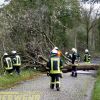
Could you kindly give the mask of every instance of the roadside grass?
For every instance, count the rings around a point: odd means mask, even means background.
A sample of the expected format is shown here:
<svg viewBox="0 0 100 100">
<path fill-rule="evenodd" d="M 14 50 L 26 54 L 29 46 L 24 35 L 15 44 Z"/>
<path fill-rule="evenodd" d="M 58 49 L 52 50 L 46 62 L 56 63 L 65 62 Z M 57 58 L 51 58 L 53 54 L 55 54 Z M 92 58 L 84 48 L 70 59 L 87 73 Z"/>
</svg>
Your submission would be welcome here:
<svg viewBox="0 0 100 100">
<path fill-rule="evenodd" d="M 7 74 L 0 77 L 0 89 L 4 89 L 12 87 L 18 84 L 23 81 L 33 79 L 39 77 L 41 74 L 41 72 L 32 70 L 25 70 L 21 71 L 21 73 L 22 74 L 18 75 L 15 73 L 11 74 L 13 75 Z"/>
<path fill-rule="evenodd" d="M 97 74 L 97 78 L 94 88 L 93 93 L 92 100 L 100 100 L 100 68 Z"/>
</svg>

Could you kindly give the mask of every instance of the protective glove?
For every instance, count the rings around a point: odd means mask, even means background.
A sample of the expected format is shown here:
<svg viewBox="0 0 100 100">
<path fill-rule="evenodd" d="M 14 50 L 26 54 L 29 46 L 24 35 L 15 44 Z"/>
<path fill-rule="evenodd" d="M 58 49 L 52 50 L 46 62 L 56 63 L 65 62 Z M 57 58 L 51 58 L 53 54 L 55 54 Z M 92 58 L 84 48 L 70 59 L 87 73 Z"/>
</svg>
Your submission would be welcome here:
<svg viewBox="0 0 100 100">
<path fill-rule="evenodd" d="M 63 78 L 62 74 L 60 74 L 60 78 Z"/>
</svg>

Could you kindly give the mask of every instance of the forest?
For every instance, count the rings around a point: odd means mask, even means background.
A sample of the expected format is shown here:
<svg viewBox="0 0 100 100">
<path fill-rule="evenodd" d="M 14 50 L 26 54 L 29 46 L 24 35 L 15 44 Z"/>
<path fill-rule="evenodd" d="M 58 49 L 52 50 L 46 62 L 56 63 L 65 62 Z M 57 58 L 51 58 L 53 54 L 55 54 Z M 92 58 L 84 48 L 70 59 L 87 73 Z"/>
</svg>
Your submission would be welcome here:
<svg viewBox="0 0 100 100">
<path fill-rule="evenodd" d="M 86 48 L 90 51 L 91 55 L 98 56 L 100 52 L 100 8 L 96 9 L 95 8 L 95 4 L 100 2 L 99 1 L 99 0 L 50 0 L 11 0 L 9 5 L 7 5 L 2 8 L 0 8 L 0 57 L 2 57 L 4 53 L 4 52 L 8 52 L 10 54 L 12 50 L 16 50 L 22 57 L 24 63 L 25 61 L 25 65 L 30 66 L 37 63 L 41 62 L 41 59 L 39 59 L 39 55 L 41 55 L 46 58 L 48 58 L 50 52 L 54 46 L 56 46 L 61 50 L 63 54 L 67 51 L 70 52 L 71 48 L 76 47 L 81 56 L 82 55 L 83 55 Z M 88 3 L 86 2 L 90 2 L 90 6 L 88 10 L 82 5 Z"/>
</svg>

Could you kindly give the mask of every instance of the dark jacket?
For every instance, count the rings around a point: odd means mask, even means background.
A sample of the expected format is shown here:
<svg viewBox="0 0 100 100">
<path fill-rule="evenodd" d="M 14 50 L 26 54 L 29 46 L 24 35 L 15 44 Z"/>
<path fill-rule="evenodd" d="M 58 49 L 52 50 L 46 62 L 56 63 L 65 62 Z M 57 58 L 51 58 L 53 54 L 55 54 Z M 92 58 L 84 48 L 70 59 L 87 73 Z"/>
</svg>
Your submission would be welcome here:
<svg viewBox="0 0 100 100">
<path fill-rule="evenodd" d="M 77 57 L 77 53 L 73 52 L 72 54 L 72 58 L 71 61 L 72 59 L 72 64 L 74 64 Z"/>
<path fill-rule="evenodd" d="M 90 62 L 91 56 L 89 53 L 85 53 L 84 58 L 85 63 L 86 62 Z"/>
<path fill-rule="evenodd" d="M 60 57 L 51 57 L 47 63 L 47 70 L 52 74 L 62 73 L 61 72 L 61 71 L 63 67 L 63 63 Z"/>
</svg>

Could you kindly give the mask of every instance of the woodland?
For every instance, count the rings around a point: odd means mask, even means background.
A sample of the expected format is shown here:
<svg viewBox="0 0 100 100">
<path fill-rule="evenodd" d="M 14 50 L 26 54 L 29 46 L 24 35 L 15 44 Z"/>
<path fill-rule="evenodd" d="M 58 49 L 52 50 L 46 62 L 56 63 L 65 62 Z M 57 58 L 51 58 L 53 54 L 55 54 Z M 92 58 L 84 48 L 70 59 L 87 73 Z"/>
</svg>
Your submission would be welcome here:
<svg viewBox="0 0 100 100">
<path fill-rule="evenodd" d="M 100 8 L 99 8 L 95 10 L 95 4 L 98 3 L 99 5 L 99 0 L 80 0 L 82 1 L 76 0 L 11 0 L 9 5 L 7 5 L 2 8 L 0 8 L 0 57 L 2 57 L 5 51 L 6 52 L 10 54 L 12 50 L 15 50 L 21 55 L 23 63 L 26 66 L 32 66 L 34 65 L 43 63 L 40 56 L 47 59 L 49 58 L 50 51 L 51 51 L 53 47 L 57 46 L 62 52 L 64 55 L 65 51 L 70 52 L 71 48 L 75 47 L 80 54 L 81 55 L 83 55 L 86 48 L 89 49 L 90 53 L 94 55 L 94 56 L 98 56 L 100 52 Z M 90 2 L 90 5 L 89 9 L 83 8 L 83 4 L 87 3 Z"/>
</svg>

